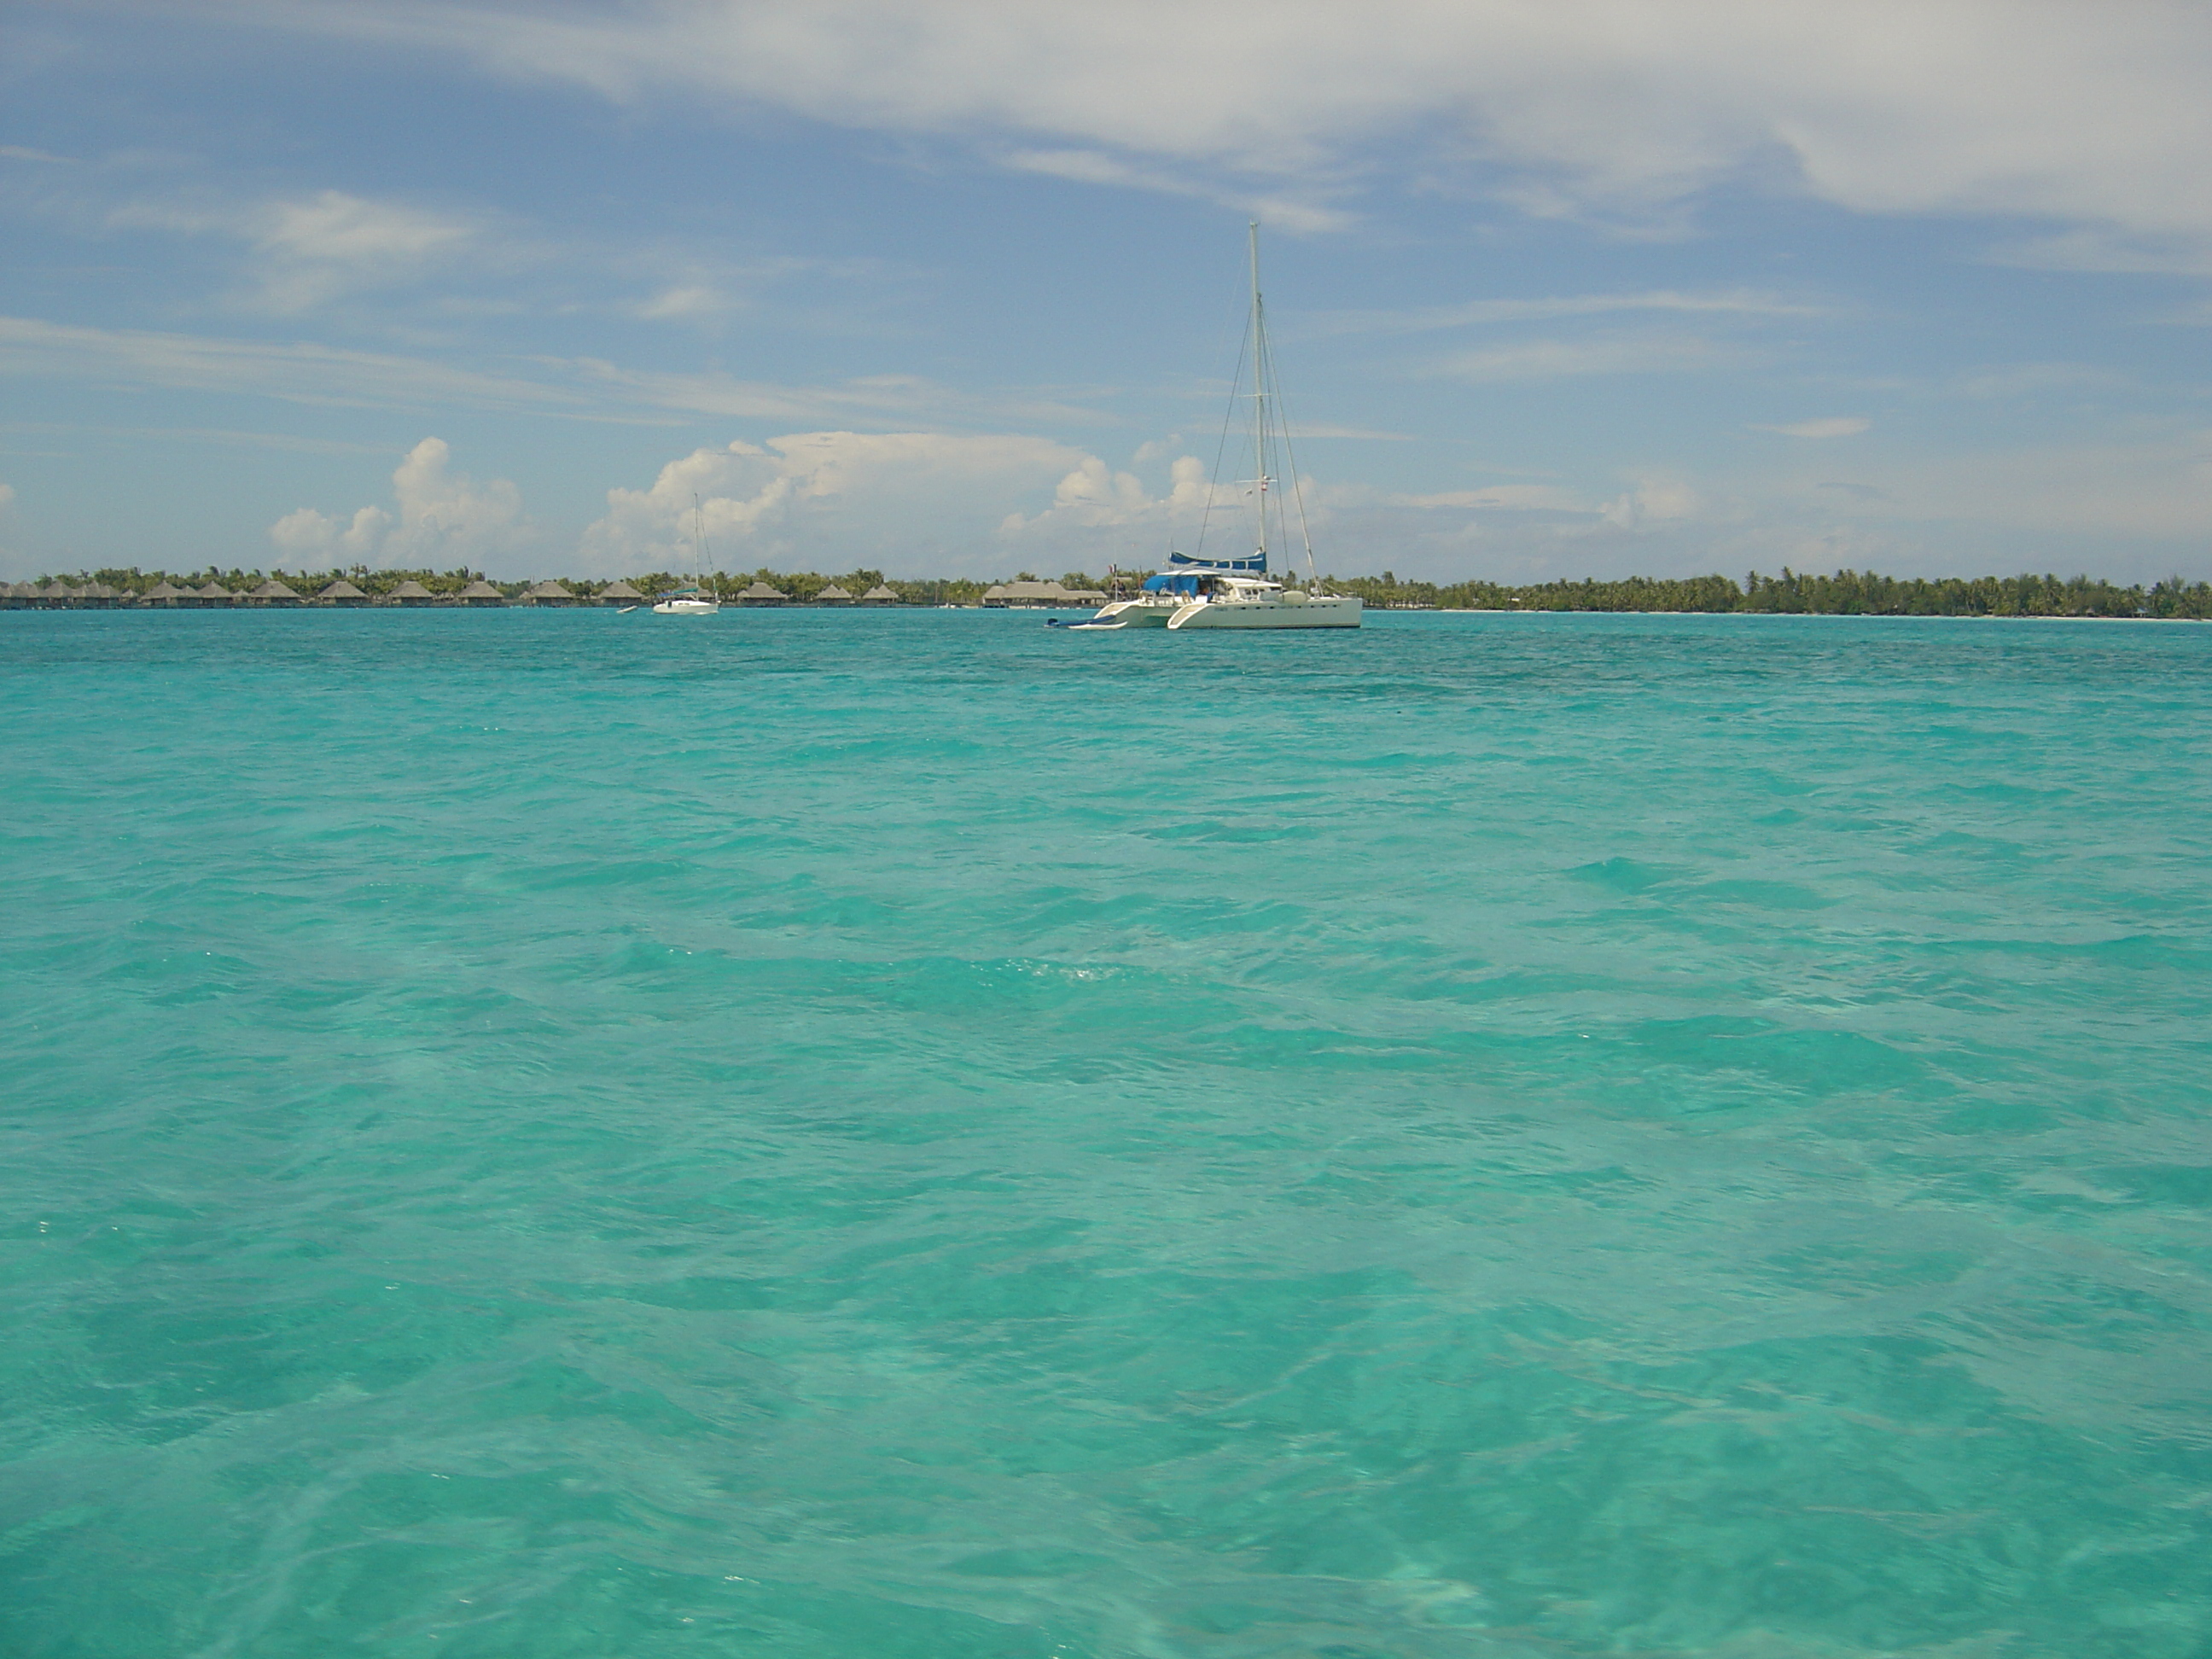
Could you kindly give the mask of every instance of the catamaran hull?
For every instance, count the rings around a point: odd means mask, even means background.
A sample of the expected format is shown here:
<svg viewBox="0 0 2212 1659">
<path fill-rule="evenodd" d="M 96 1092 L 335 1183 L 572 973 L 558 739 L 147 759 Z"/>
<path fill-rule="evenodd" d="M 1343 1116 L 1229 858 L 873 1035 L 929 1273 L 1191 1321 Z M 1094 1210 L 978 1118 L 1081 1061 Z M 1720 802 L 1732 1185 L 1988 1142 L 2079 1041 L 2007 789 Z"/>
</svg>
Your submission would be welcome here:
<svg viewBox="0 0 2212 1659">
<path fill-rule="evenodd" d="M 1167 624 L 1178 631 L 1196 629 L 1299 629 L 1361 627 L 1362 600 L 1357 597 L 1326 596 L 1296 601 L 1253 602 L 1212 602 L 1184 606 Z"/>
<path fill-rule="evenodd" d="M 1116 628 L 1164 628 L 1176 612 L 1176 607 L 1137 599 L 1119 601 L 1108 605 L 1079 627 Z"/>
</svg>

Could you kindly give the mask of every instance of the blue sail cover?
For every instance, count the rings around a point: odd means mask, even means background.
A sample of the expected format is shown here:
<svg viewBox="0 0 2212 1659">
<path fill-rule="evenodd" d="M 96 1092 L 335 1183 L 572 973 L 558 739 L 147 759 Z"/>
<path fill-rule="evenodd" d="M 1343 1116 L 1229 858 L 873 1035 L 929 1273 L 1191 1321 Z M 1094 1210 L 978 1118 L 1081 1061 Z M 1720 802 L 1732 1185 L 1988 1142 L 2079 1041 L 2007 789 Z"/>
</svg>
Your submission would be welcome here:
<svg viewBox="0 0 2212 1659">
<path fill-rule="evenodd" d="M 1170 551 L 1170 564 L 1179 566 L 1197 566 L 1207 568 L 1239 572 L 1265 572 L 1267 562 L 1265 556 L 1257 552 L 1246 557 L 1238 559 L 1201 559 L 1177 551 Z"/>
</svg>

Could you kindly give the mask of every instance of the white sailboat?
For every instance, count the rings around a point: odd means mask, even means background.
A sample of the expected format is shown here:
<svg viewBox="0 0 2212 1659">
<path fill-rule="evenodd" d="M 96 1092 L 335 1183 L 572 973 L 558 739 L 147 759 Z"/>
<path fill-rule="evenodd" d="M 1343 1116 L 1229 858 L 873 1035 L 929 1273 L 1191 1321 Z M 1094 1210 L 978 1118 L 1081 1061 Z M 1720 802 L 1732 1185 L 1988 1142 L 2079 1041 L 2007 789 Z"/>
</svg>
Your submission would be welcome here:
<svg viewBox="0 0 2212 1659">
<path fill-rule="evenodd" d="M 708 584 L 702 512 L 699 498 L 695 493 L 695 563 L 697 568 L 693 585 L 675 589 L 652 607 L 655 614 L 694 616 L 719 614 L 719 593 Z"/>
<path fill-rule="evenodd" d="M 1251 290 L 1246 351 L 1253 372 L 1251 433 L 1255 477 L 1246 482 L 1254 504 L 1255 547 L 1249 556 L 1210 560 L 1203 556 L 1205 526 L 1202 522 L 1198 555 L 1170 554 L 1170 568 L 1147 578 L 1136 597 L 1112 601 L 1085 623 L 1066 625 L 1078 631 L 1110 631 L 1159 626 L 1169 629 L 1358 628 L 1363 602 L 1357 597 L 1325 592 L 1316 572 L 1291 441 L 1282 416 L 1260 283 L 1256 221 L 1249 227 Z M 1269 574 L 1272 529 L 1277 544 L 1288 543 L 1289 529 L 1284 494 L 1275 489 L 1279 477 L 1287 477 L 1308 568 L 1308 580 L 1300 586 L 1287 574 L 1279 581 Z M 1283 471 L 1274 471 L 1279 453 Z"/>
</svg>

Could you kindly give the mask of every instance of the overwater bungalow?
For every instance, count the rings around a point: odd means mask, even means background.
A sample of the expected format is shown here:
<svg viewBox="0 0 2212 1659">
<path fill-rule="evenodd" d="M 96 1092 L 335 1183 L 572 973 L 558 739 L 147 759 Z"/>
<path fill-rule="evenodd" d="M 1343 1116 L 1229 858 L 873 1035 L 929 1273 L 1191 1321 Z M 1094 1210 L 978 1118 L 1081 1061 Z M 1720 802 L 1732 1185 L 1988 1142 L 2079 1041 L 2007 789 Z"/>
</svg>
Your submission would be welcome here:
<svg viewBox="0 0 2212 1659">
<path fill-rule="evenodd" d="M 902 602 L 900 595 L 886 585 L 878 584 L 860 597 L 860 603 L 866 605 L 896 605 Z"/>
<path fill-rule="evenodd" d="M 244 597 L 247 604 L 261 607 L 295 607 L 302 603 L 301 596 L 281 580 L 272 577 L 262 582 Z"/>
<path fill-rule="evenodd" d="M 38 602 L 42 608 L 69 608 L 75 600 L 76 590 L 53 578 L 36 591 Z"/>
<path fill-rule="evenodd" d="M 734 596 L 734 602 L 746 605 L 779 605 L 787 602 L 789 595 L 760 580 L 756 580 Z"/>
<path fill-rule="evenodd" d="M 229 606 L 235 603 L 236 595 L 217 580 L 211 580 L 193 592 L 193 599 L 198 608 Z"/>
<path fill-rule="evenodd" d="M 986 591 L 981 602 L 986 607 L 1052 608 L 1105 605 L 1108 597 L 1103 592 L 1089 590 L 1070 590 L 1058 581 L 1018 580 L 994 586 Z"/>
<path fill-rule="evenodd" d="M 366 592 L 346 579 L 339 578 L 330 583 L 316 595 L 316 602 L 321 605 L 351 608 L 363 606 L 369 603 L 369 597 Z"/>
<path fill-rule="evenodd" d="M 392 603 L 404 606 L 422 607 L 437 604 L 436 597 L 417 581 L 410 579 L 404 581 L 392 590 L 389 599 Z"/>
<path fill-rule="evenodd" d="M 836 605 L 849 605 L 854 603 L 854 596 L 846 589 L 840 585 L 833 583 L 821 590 L 816 596 L 816 602 L 819 604 Z"/>
<path fill-rule="evenodd" d="M 95 581 L 86 585 L 76 591 L 76 601 L 82 607 L 91 609 L 108 609 L 116 607 L 120 597 L 117 590 L 102 582 Z"/>
<path fill-rule="evenodd" d="M 507 604 L 505 596 L 495 587 L 480 578 L 471 581 L 458 596 L 463 605 L 472 607 L 489 608 L 502 606 Z"/>
<path fill-rule="evenodd" d="M 526 602 L 539 605 L 572 605 L 577 603 L 577 595 L 558 579 L 548 579 L 526 590 L 522 597 Z"/>
<path fill-rule="evenodd" d="M 175 608 L 191 604 L 192 597 L 190 590 L 174 586 L 165 579 L 141 596 L 139 602 L 142 606 L 155 608 Z"/>
<path fill-rule="evenodd" d="M 601 588 L 594 597 L 593 602 L 601 606 L 635 605 L 643 603 L 645 595 L 627 581 L 619 579 Z"/>
<path fill-rule="evenodd" d="M 24 608 L 32 602 L 36 591 L 27 583 L 15 582 L 0 586 L 0 608 L 15 609 Z"/>
</svg>

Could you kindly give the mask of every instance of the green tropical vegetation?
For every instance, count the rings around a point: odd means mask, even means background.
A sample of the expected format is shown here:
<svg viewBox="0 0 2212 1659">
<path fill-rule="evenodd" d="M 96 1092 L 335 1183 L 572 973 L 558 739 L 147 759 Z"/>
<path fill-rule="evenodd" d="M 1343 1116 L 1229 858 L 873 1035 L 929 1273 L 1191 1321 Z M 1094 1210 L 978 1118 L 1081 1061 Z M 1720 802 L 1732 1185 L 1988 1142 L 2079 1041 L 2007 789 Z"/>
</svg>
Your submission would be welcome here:
<svg viewBox="0 0 2212 1659">
<path fill-rule="evenodd" d="M 1371 608 L 1515 611 L 2212 619 L 2212 582 L 2187 582 L 2178 575 L 2148 585 L 2121 586 L 2102 579 L 2027 574 L 2007 577 L 1899 578 L 1844 569 L 1828 575 L 1795 572 L 1784 567 L 1778 576 L 1750 572 L 1742 582 L 1718 574 L 1686 578 L 1629 577 L 1512 586 L 1482 580 L 1444 584 L 1401 579 L 1387 569 L 1379 576 L 1328 576 L 1324 582 L 1336 591 L 1358 595 Z M 451 597 L 484 576 L 478 570 L 374 569 L 358 565 L 321 571 L 202 568 L 187 571 L 112 568 L 38 578 L 33 585 L 105 586 L 126 603 L 162 583 L 195 588 L 212 580 L 241 592 L 273 576 L 309 599 L 333 580 L 347 580 L 377 600 L 412 580 L 435 596 Z M 906 605 L 979 605 L 990 582 L 969 578 L 898 579 L 871 568 L 831 574 L 763 569 L 715 579 L 726 596 L 757 580 L 800 604 L 812 603 L 833 583 L 854 597 L 887 585 Z M 655 571 L 626 579 L 649 599 L 688 584 L 689 576 Z M 1107 589 L 1107 579 L 1073 570 L 1059 578 L 1071 590 Z M 492 582 L 508 601 L 521 598 L 532 582 Z M 605 584 L 570 580 L 579 597 L 588 597 Z M 1153 573 L 1119 572 L 1125 584 Z M 1036 580 L 1027 570 L 1009 580 Z"/>
</svg>

